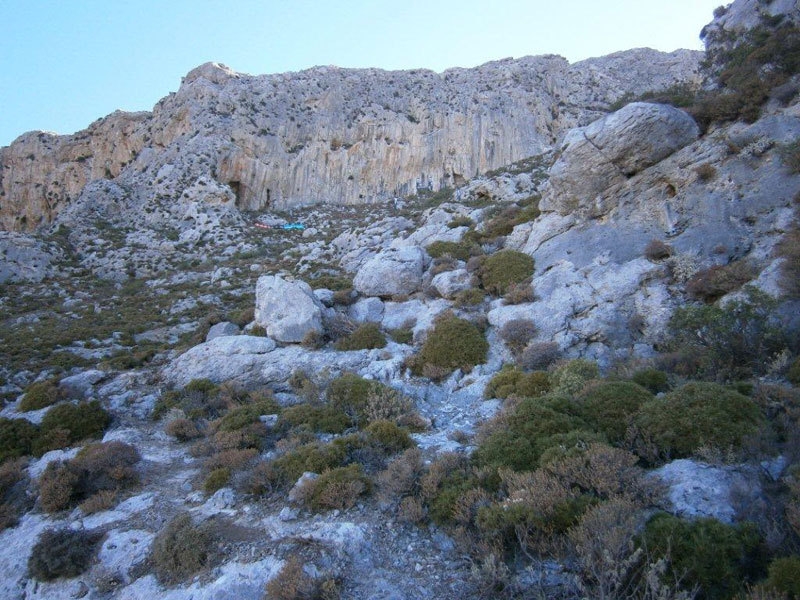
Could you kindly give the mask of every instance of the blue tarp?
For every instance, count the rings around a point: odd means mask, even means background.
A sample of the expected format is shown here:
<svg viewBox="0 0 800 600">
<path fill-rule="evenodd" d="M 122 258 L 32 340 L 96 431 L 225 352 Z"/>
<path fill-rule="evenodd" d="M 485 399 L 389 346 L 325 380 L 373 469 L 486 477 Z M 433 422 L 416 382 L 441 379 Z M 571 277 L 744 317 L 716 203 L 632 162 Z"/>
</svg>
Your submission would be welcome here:
<svg viewBox="0 0 800 600">
<path fill-rule="evenodd" d="M 282 230 L 304 230 L 305 228 L 304 224 L 300 223 L 288 223 L 281 226 Z"/>
</svg>

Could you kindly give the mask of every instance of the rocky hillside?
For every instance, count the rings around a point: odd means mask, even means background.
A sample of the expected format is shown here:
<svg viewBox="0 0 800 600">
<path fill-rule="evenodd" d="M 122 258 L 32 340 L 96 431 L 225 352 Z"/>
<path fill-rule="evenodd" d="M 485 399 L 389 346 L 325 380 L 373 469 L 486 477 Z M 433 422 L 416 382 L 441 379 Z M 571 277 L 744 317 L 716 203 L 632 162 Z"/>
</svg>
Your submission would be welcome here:
<svg viewBox="0 0 800 600">
<path fill-rule="evenodd" d="M 209 64 L 199 68 L 151 114 L 112 116 L 73 138 L 22 136 L 2 157 L 18 156 L 23 143 L 45 143 L 42 173 L 74 173 L 75 194 L 46 215 L 34 207 L 26 224 L 53 221 L 32 233 L 0 232 L 0 597 L 12 599 L 298 599 L 549 598 L 790 600 L 798 595 L 800 558 L 800 38 L 797 2 L 737 0 L 705 29 L 708 48 L 703 86 L 673 85 L 688 53 L 666 56 L 640 50 L 570 66 L 552 57 L 498 63 L 440 74 L 318 69 L 292 76 L 248 77 Z M 344 192 L 312 198 L 323 202 L 278 210 L 291 197 L 260 168 L 283 160 L 280 177 L 306 178 L 308 191 L 339 184 L 316 175 L 340 159 L 359 165 L 360 185 L 377 185 L 360 205 Z M 334 131 L 323 126 L 324 110 L 297 102 L 322 99 L 380 97 Z M 251 112 L 243 99 L 273 86 L 286 113 Z M 484 124 L 530 97 L 524 129 Z M 113 129 L 129 131 L 104 149 L 62 160 L 69 143 L 115 139 Z M 659 57 L 634 84 L 632 56 Z M 114 146 L 123 153 L 101 174 L 98 159 Z M 384 93 L 413 80 L 425 94 Z M 554 78 L 542 89 L 527 78 L 546 71 Z M 303 142 L 295 152 L 254 145 Z M 395 117 L 377 125 L 385 100 Z M 33 182 L 40 164 L 35 153 L 27 172 Z M 557 114 L 531 116 L 560 103 Z M 269 189 L 271 206 L 255 196 Z"/>
<path fill-rule="evenodd" d="M 199 202 L 234 203 L 241 210 L 281 209 L 316 203 L 343 204 L 373 203 L 426 190 L 459 186 L 476 175 L 544 151 L 569 128 L 592 121 L 622 96 L 664 89 L 679 83 L 697 84 L 700 53 L 684 51 L 665 54 L 641 48 L 571 65 L 558 55 L 498 61 L 472 69 L 452 69 L 439 74 L 423 70 L 395 72 L 318 67 L 298 73 L 255 76 L 237 73 L 222 65 L 209 63 L 190 71 L 176 92 L 159 101 L 152 113 L 113 113 L 70 137 L 30 131 L 0 152 L 0 226 L 7 230 L 31 230 L 53 218 L 81 196 L 97 197 L 97 181 L 108 181 L 126 190 L 137 207 L 161 199 L 174 203 L 185 197 Z"/>
</svg>

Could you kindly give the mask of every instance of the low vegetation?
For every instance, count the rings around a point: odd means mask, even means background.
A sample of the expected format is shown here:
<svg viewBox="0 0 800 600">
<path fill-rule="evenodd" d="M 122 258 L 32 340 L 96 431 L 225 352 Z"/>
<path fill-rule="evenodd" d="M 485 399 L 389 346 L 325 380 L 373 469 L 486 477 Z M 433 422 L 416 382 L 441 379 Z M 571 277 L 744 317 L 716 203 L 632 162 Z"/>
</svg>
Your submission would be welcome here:
<svg viewBox="0 0 800 600">
<path fill-rule="evenodd" d="M 50 529 L 42 533 L 32 550 L 28 562 L 28 573 L 35 579 L 46 582 L 62 578 L 72 578 L 84 573 L 89 567 L 96 554 L 102 534 L 83 530 L 61 529 Z"/>
<path fill-rule="evenodd" d="M 482 288 L 492 294 L 501 296 L 507 293 L 512 285 L 521 283 L 533 275 L 534 267 L 534 260 L 526 254 L 512 250 L 502 250 L 481 259 L 477 272 Z"/>
<path fill-rule="evenodd" d="M 155 575 L 162 584 L 173 585 L 184 581 L 210 564 L 211 552 L 211 546 L 213 538 L 210 528 L 203 524 L 195 524 L 188 513 L 181 513 L 170 521 L 154 539 L 151 554 L 151 559 Z"/>
<path fill-rule="evenodd" d="M 412 371 L 419 375 L 423 375 L 436 379 L 440 379 L 459 369 L 468 372 L 476 365 L 485 362 L 488 349 L 488 343 L 479 329 L 471 323 L 452 314 L 446 314 L 437 318 L 434 326 L 412 364 Z"/>
</svg>

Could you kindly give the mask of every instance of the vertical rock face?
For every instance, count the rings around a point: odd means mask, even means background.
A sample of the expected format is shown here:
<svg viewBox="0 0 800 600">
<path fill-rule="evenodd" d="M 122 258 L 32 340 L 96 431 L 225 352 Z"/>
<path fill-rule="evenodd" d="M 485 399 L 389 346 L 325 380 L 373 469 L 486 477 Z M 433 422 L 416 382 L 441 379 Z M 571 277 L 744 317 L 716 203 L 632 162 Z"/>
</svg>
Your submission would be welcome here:
<svg viewBox="0 0 800 600">
<path fill-rule="evenodd" d="M 161 100 L 151 113 L 114 113 L 71 136 L 62 136 L 41 132 L 26 133 L 0 152 L 0 227 L 7 230 L 28 230 L 49 222 L 93 180 L 112 179 L 140 204 L 156 199 L 175 202 L 202 177 L 229 189 L 239 209 L 285 208 L 300 204 L 376 202 L 426 189 L 460 185 L 473 176 L 544 151 L 568 129 L 589 123 L 606 112 L 610 104 L 624 95 L 662 89 L 681 82 L 698 82 L 699 52 L 682 51 L 666 54 L 641 48 L 570 65 L 560 56 L 544 56 L 502 60 L 471 69 L 451 69 L 439 74 L 424 70 L 388 72 L 376 69 L 346 69 L 319 67 L 297 73 L 257 76 L 239 74 L 219 64 L 207 63 L 188 73 L 178 91 Z"/>
<path fill-rule="evenodd" d="M 598 201 L 598 196 L 615 183 L 621 183 L 645 168 L 653 165 L 697 139 L 699 135 L 698 126 L 687 113 L 672 106 L 637 102 L 629 104 L 620 110 L 585 127 L 572 130 L 566 135 L 560 149 L 560 156 L 551 169 L 548 186 L 540 204 L 542 211 L 555 211 L 565 215 L 576 212 L 593 216 L 604 214 L 609 208 Z"/>
</svg>

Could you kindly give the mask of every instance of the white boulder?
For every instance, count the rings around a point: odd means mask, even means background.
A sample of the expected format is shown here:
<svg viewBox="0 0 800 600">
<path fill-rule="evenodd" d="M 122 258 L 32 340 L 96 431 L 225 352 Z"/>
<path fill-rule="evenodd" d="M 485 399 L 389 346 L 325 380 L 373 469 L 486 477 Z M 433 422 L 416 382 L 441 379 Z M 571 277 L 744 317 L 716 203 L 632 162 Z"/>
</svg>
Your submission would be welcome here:
<svg viewBox="0 0 800 600">
<path fill-rule="evenodd" d="M 276 275 L 264 275 L 257 280 L 256 291 L 255 322 L 265 328 L 268 336 L 280 342 L 297 343 L 301 342 L 309 332 L 315 331 L 319 333 L 323 332 L 322 319 L 324 307 L 314 294 L 309 285 L 302 281 L 287 281 Z"/>
<path fill-rule="evenodd" d="M 353 281 L 354 287 L 358 292 L 366 296 L 375 296 L 384 297 L 409 294 L 420 289 L 422 282 L 422 278 L 424 263 L 424 253 L 421 248 L 415 246 L 399 248 L 391 248 L 383 251 L 363 265 L 358 271 Z"/>
</svg>

